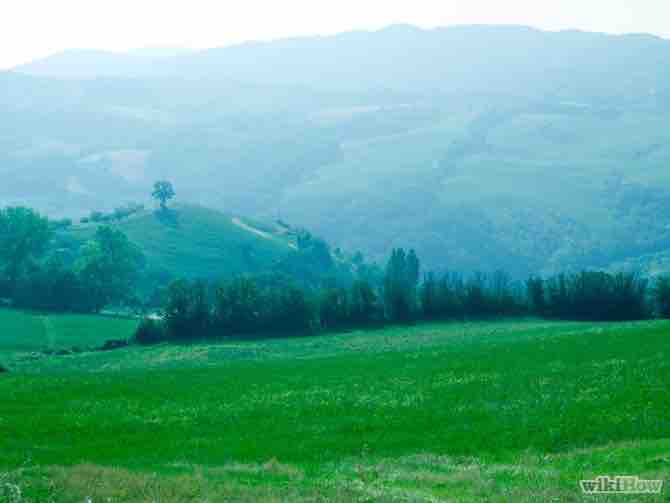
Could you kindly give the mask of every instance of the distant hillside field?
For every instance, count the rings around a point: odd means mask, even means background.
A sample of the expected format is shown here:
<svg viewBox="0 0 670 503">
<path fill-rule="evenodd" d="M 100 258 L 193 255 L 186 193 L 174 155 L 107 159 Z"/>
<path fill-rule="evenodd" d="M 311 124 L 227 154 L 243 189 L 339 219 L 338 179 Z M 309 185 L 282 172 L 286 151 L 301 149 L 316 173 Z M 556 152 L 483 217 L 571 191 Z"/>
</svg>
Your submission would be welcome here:
<svg viewBox="0 0 670 503">
<path fill-rule="evenodd" d="M 1 374 L 0 481 L 18 486 L 26 503 L 49 501 L 76 503 L 86 501 L 193 503 L 205 501 L 274 502 L 489 502 L 590 501 L 580 493 L 579 481 L 605 474 L 634 474 L 646 480 L 667 480 L 670 466 L 669 322 L 598 324 L 519 321 L 513 322 L 430 324 L 325 336 L 185 345 L 161 345 L 27 360 L 0 334 L 0 350 L 15 349 L 3 362 L 11 371 Z M 667 502 L 667 488 L 659 495 L 626 495 L 625 502 Z"/>
<path fill-rule="evenodd" d="M 460 271 L 506 269 L 518 277 L 583 268 L 635 267 L 651 273 L 667 269 L 670 234 L 670 41 L 649 35 L 611 35 L 573 31 L 546 32 L 520 26 L 462 26 L 424 30 L 410 26 L 393 26 L 374 32 L 359 31 L 324 37 L 305 37 L 183 53 L 167 51 L 147 65 L 145 56 L 78 51 L 61 54 L 0 74 L 0 204 L 28 204 L 56 216 L 77 216 L 127 201 L 145 202 L 155 179 L 170 179 L 180 199 L 263 220 L 280 216 L 346 250 L 361 250 L 367 257 L 381 262 L 393 246 L 415 247 L 428 268 Z M 230 268 L 236 268 L 241 257 L 232 257 Z"/>
<path fill-rule="evenodd" d="M 152 271 L 168 273 L 177 277 L 200 278 L 223 278 L 236 274 L 266 271 L 277 261 L 292 250 L 289 239 L 275 230 L 272 224 L 267 224 L 262 231 L 254 223 L 213 210 L 197 206 L 177 205 L 165 213 L 158 211 L 146 211 L 110 225 L 123 231 L 145 254 L 148 266 Z M 73 227 L 64 233 L 66 237 L 73 238 L 80 242 L 92 237 L 98 224 L 86 224 Z"/>
</svg>

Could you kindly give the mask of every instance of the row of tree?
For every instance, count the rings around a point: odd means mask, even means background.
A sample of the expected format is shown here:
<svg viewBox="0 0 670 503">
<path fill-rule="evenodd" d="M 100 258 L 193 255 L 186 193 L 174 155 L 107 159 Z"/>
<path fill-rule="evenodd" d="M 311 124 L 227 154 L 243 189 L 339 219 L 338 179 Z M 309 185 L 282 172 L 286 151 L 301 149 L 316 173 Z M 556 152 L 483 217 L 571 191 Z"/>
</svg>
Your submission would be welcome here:
<svg viewBox="0 0 670 503">
<path fill-rule="evenodd" d="M 667 301 L 664 288 L 665 280 L 660 280 L 655 290 L 649 290 L 649 281 L 634 273 L 622 273 L 610 274 L 599 271 L 586 271 L 569 275 L 562 274 L 550 279 L 530 278 L 526 284 L 531 311 L 540 316 L 551 318 L 602 321 L 614 321 L 643 319 L 651 316 L 655 312 L 664 316 L 665 309 L 661 307 Z"/>
<path fill-rule="evenodd" d="M 367 281 L 357 280 L 348 288 L 329 287 L 317 290 L 298 287 L 290 279 L 274 277 L 270 282 L 266 278 L 240 277 L 234 279 L 213 284 L 202 281 L 179 280 L 172 283 L 165 292 L 161 320 L 144 320 L 135 336 L 140 343 L 151 343 L 163 340 L 185 340 L 234 335 L 245 336 L 273 333 L 287 333 L 296 334 L 313 332 L 323 329 L 337 329 L 381 323 L 384 319 L 383 307 L 378 304 L 378 298 L 372 286 Z"/>
<path fill-rule="evenodd" d="M 466 279 L 457 273 L 447 273 L 440 276 L 428 272 L 420 281 L 420 262 L 413 250 L 394 249 L 379 283 L 359 278 L 347 287 L 327 286 L 314 289 L 297 288 L 291 281 L 268 281 L 262 278 L 242 277 L 216 284 L 194 281 L 179 280 L 171 284 L 166 293 L 162 321 L 145 321 L 136 335 L 139 342 L 148 343 L 163 340 L 184 340 L 211 336 L 250 335 L 273 333 L 299 333 L 360 327 L 390 323 L 409 323 L 422 320 L 534 316 L 563 319 L 605 321 L 646 319 L 655 314 L 670 318 L 670 279 L 661 278 L 653 289 L 648 288 L 648 282 L 635 274 L 627 273 L 584 272 L 545 279 L 531 278 L 525 283 L 512 281 L 503 271 L 490 274 L 477 273 Z"/>
</svg>

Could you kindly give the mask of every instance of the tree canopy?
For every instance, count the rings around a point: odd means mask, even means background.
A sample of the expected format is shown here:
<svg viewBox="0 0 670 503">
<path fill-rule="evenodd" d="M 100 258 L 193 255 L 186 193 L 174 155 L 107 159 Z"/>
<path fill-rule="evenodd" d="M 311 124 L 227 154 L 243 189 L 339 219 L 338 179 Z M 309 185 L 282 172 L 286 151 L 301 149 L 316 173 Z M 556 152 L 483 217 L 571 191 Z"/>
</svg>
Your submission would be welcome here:
<svg viewBox="0 0 670 503">
<path fill-rule="evenodd" d="M 51 235 L 48 220 L 32 209 L 23 207 L 8 207 L 0 211 L 0 271 L 9 280 L 10 284 L 14 285 L 31 261 L 42 255 L 46 249 Z"/>
<path fill-rule="evenodd" d="M 83 248 L 77 264 L 77 270 L 82 280 L 87 287 L 94 310 L 99 310 L 107 304 L 124 300 L 131 292 L 135 276 L 144 262 L 143 254 L 122 232 L 103 225 L 97 229 L 95 238 L 86 243 Z"/>
<path fill-rule="evenodd" d="M 176 193 L 171 182 L 164 180 L 155 182 L 153 188 L 152 197 L 160 202 L 161 209 L 165 210 L 167 202 L 171 199 L 175 197 Z"/>
</svg>

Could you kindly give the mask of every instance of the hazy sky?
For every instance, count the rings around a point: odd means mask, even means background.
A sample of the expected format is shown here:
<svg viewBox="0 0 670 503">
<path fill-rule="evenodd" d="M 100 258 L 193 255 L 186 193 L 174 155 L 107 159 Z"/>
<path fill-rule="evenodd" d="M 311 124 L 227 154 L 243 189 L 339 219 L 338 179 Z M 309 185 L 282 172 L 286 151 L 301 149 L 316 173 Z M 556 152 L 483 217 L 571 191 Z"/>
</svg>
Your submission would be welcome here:
<svg viewBox="0 0 670 503">
<path fill-rule="evenodd" d="M 90 48 L 114 50 L 153 46 L 175 46 L 197 48 L 220 46 L 249 40 L 270 39 L 299 35 L 328 34 L 355 29 L 377 29 L 392 23 L 408 23 L 429 27 L 457 24 L 525 24 L 547 29 L 574 28 L 615 33 L 632 32 L 649 32 L 670 38 L 670 0 L 319 0 L 45 0 L 4 0 L 0 13 L 0 68 L 5 68 L 69 48 Z"/>
</svg>

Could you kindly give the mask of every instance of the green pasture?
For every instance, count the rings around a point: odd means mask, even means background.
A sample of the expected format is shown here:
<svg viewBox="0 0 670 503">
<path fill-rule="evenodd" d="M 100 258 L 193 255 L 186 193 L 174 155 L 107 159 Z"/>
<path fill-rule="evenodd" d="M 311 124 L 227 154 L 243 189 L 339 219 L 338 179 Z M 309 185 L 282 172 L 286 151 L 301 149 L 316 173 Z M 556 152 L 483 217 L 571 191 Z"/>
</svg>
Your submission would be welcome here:
<svg viewBox="0 0 670 503">
<path fill-rule="evenodd" d="M 0 469 L 7 483 L 21 487 L 24 501 L 103 502 L 180 501 L 593 501 L 579 492 L 578 480 L 608 474 L 668 479 L 670 468 L 670 322 L 650 322 L 609 324 L 556 323 L 532 321 L 430 324 L 309 337 L 245 341 L 223 340 L 216 344 L 164 345 L 25 360 L 15 339 L 3 342 L 10 372 L 0 376 Z M 628 496 L 624 501 L 668 501 L 668 493 L 652 496 Z"/>
</svg>

